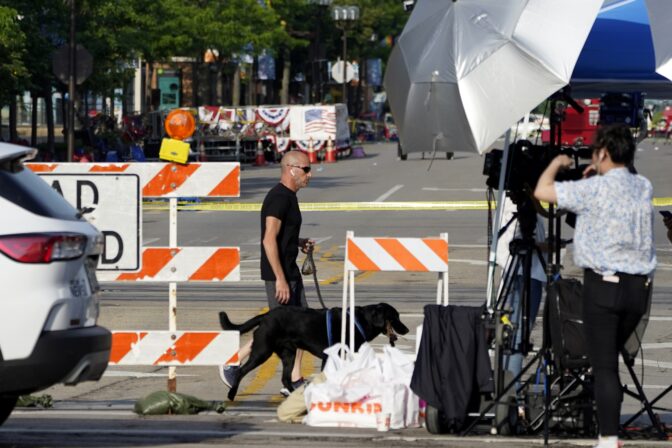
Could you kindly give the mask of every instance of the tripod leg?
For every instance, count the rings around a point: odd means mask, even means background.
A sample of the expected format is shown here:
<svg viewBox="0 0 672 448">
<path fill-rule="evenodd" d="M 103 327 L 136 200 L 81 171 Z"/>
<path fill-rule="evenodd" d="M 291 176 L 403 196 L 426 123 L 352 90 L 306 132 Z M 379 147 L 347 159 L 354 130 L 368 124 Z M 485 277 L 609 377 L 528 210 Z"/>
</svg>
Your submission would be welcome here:
<svg viewBox="0 0 672 448">
<path fill-rule="evenodd" d="M 666 439 L 667 436 L 660 423 L 653 412 L 652 407 L 647 398 L 632 366 L 633 363 L 628 360 L 624 351 L 622 351 L 622 355 L 624 358 L 625 364 L 636 388 L 638 393 L 638 398 L 642 404 L 643 410 L 645 410 L 651 422 L 652 426 L 657 432 L 661 439 Z"/>
</svg>

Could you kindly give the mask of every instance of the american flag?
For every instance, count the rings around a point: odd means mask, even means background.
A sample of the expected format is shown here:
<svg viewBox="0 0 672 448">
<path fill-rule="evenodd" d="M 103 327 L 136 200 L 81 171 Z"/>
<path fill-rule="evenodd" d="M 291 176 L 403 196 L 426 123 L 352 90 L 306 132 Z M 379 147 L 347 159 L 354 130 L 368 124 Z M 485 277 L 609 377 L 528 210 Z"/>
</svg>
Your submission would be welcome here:
<svg viewBox="0 0 672 448">
<path fill-rule="evenodd" d="M 314 108 L 315 109 L 309 109 L 305 111 L 305 133 L 324 132 L 336 133 L 336 116 L 335 112 L 330 112 L 326 110 Z"/>
</svg>

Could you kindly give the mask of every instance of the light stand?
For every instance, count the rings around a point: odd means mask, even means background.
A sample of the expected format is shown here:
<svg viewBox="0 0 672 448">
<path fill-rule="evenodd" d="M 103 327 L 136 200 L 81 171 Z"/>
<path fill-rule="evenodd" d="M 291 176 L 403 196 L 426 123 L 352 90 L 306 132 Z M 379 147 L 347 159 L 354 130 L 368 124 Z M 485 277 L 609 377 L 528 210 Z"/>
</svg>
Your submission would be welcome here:
<svg viewBox="0 0 672 448">
<path fill-rule="evenodd" d="M 343 44 L 342 49 L 342 65 L 343 63 L 342 74 L 343 77 L 342 82 L 342 100 L 343 104 L 348 105 L 347 90 L 347 31 L 349 24 L 359 19 L 359 7 L 355 6 L 334 6 L 332 9 L 332 17 L 338 28 L 342 30 L 342 40 Z"/>
</svg>

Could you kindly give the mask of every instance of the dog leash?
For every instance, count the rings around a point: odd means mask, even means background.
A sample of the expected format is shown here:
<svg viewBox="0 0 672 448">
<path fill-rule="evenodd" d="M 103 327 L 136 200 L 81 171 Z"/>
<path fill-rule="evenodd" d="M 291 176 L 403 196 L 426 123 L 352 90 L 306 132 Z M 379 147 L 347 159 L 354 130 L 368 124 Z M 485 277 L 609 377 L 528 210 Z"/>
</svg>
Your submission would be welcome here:
<svg viewBox="0 0 672 448">
<path fill-rule="evenodd" d="M 332 317 L 333 317 L 331 309 L 327 309 L 326 316 L 327 335 L 328 339 L 328 344 L 330 347 L 333 345 L 332 322 Z M 355 317 L 355 325 L 358 331 L 366 342 L 366 335 L 361 325 Z M 346 314 L 349 318 L 350 314 L 348 309 Z"/>
<path fill-rule="evenodd" d="M 322 297 L 317 276 L 317 271 L 313 256 L 314 246 L 310 246 L 306 254 L 306 258 L 302 266 L 301 271 L 303 275 L 310 275 L 312 274 L 318 298 L 321 305 L 323 309 L 327 309 Z"/>
</svg>

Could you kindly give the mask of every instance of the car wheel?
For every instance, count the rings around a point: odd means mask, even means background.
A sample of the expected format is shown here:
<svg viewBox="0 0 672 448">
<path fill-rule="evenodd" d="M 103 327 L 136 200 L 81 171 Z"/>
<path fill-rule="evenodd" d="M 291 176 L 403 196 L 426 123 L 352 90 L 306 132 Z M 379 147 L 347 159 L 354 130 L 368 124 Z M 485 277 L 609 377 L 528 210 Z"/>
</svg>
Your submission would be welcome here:
<svg viewBox="0 0 672 448">
<path fill-rule="evenodd" d="M 18 396 L 0 396 L 0 424 L 1 426 L 9 416 L 14 408 L 18 398 Z"/>
<path fill-rule="evenodd" d="M 452 152 L 448 152 L 446 153 L 446 157 L 448 160 L 452 160 L 454 157 L 454 153 Z"/>
</svg>

